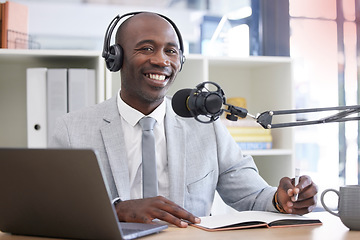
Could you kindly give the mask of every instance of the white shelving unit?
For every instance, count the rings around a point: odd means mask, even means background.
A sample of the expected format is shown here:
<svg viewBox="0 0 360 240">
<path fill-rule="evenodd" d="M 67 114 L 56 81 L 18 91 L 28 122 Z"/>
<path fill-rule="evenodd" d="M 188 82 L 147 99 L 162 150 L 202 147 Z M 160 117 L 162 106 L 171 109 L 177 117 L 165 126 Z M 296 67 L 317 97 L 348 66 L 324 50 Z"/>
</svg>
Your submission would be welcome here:
<svg viewBox="0 0 360 240">
<path fill-rule="evenodd" d="M 0 49 L 0 127 L 0 147 L 27 147 L 26 112 L 26 69 L 38 67 L 55 68 L 88 68 L 96 70 L 97 90 L 97 102 L 101 102 L 105 99 L 104 62 L 99 52 L 86 51 L 56 50 L 20 50 Z"/>
<path fill-rule="evenodd" d="M 269 110 L 293 109 L 293 94 L 291 60 L 286 57 L 253 57 L 243 58 L 209 57 L 198 55 L 188 55 L 183 70 L 179 74 L 169 93 L 171 95 L 183 88 L 193 88 L 198 84 L 204 81 L 212 81 L 218 83 L 224 91 L 227 98 L 232 97 L 246 97 L 248 112 L 254 115 Z M 110 73 L 106 68 L 100 52 L 94 51 L 50 50 L 18 50 L 0 49 L 0 147 L 26 147 L 26 69 L 30 67 L 65 68 L 92 68 L 96 70 L 97 84 L 97 102 L 100 102 L 116 94 L 120 86 L 120 73 Z M 293 134 L 291 128 L 273 129 L 273 149 L 257 151 L 244 151 L 244 153 L 252 155 L 259 168 L 260 174 L 267 180 L 269 184 L 277 186 L 281 176 L 293 176 Z M 290 116 L 274 118 L 273 122 L 282 121 L 292 121 L 294 117 Z"/>
</svg>

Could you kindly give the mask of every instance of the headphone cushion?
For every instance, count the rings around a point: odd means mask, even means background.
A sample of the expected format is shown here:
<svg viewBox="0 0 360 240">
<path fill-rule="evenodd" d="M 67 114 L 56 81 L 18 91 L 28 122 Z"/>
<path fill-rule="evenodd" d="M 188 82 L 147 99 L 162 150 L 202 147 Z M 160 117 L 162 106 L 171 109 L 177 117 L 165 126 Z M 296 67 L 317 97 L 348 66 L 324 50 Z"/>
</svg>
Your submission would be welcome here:
<svg viewBox="0 0 360 240">
<path fill-rule="evenodd" d="M 106 60 L 106 64 L 108 69 L 113 72 L 116 72 L 120 70 L 122 66 L 123 62 L 123 51 L 122 47 L 118 44 L 113 44 L 115 45 L 110 46 L 109 51 L 109 56 Z"/>
</svg>

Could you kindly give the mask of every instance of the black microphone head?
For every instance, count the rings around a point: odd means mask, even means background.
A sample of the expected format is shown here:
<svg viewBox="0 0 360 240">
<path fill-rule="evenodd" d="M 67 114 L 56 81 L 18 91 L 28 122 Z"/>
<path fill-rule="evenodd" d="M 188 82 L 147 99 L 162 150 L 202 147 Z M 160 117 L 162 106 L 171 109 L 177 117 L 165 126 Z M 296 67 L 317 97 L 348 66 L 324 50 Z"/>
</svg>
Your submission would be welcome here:
<svg viewBox="0 0 360 240">
<path fill-rule="evenodd" d="M 210 94 L 206 97 L 204 106 L 207 114 L 220 114 L 221 116 L 221 108 L 223 104 L 223 96 L 218 95 L 220 94 L 215 94 L 213 93 L 211 94 Z"/>
<path fill-rule="evenodd" d="M 172 99 L 172 107 L 175 113 L 180 116 L 183 117 L 193 117 L 188 107 L 188 100 L 192 89 L 181 89 L 175 93 Z"/>
</svg>

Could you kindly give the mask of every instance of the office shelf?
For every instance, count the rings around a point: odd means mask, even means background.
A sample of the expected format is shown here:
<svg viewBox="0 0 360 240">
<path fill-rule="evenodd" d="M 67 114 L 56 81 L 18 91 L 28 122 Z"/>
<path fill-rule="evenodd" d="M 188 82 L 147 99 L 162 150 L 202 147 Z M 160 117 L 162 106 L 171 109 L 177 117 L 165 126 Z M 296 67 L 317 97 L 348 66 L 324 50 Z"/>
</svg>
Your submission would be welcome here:
<svg viewBox="0 0 360 240">
<path fill-rule="evenodd" d="M 169 92 L 170 96 L 181 88 L 193 88 L 200 83 L 206 81 L 212 81 L 218 83 L 224 91 L 227 98 L 232 97 L 246 97 L 248 112 L 254 115 L 269 110 L 293 109 L 293 93 L 291 63 L 291 59 L 286 57 L 255 57 L 241 58 L 209 57 L 198 55 L 188 55 L 183 69 L 179 74 Z M 106 69 L 100 52 L 94 51 L 52 50 L 18 50 L 0 49 L 0 111 L 0 147 L 27 147 L 26 124 L 26 69 L 30 67 L 65 68 L 92 68 L 96 70 L 97 84 L 97 102 L 101 102 L 117 93 L 120 86 L 120 73 L 111 73 Z M 273 140 L 273 150 L 244 151 L 244 154 L 249 154 L 253 156 L 261 174 L 271 185 L 277 185 L 280 178 L 286 175 L 291 176 L 293 172 L 293 133 L 291 128 L 272 130 Z M 277 119 L 283 121 L 293 120 L 290 115 Z"/>
<path fill-rule="evenodd" d="M 96 70 L 96 79 L 97 83 L 96 96 L 97 102 L 101 102 L 105 99 L 104 64 L 99 52 L 91 51 L 54 50 L 22 50 L 0 49 L 0 112 L 0 147 L 27 147 L 26 112 L 26 68 L 33 68 L 41 67 L 50 68 L 87 68 Z"/>
</svg>

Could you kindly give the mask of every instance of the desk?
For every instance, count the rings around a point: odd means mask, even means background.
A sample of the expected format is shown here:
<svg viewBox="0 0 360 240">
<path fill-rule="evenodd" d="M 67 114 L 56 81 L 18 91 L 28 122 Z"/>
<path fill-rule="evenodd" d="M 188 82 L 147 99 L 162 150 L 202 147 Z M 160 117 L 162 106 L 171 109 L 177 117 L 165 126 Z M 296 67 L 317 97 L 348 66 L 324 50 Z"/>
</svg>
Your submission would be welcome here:
<svg viewBox="0 0 360 240">
<path fill-rule="evenodd" d="M 166 240 L 200 239 L 213 240 L 236 239 L 265 239 L 270 240 L 274 239 L 309 240 L 360 240 L 360 231 L 350 231 L 341 223 L 340 219 L 326 212 L 321 212 L 317 213 L 312 213 L 308 215 L 319 219 L 323 222 L 323 226 L 306 226 L 271 229 L 264 228 L 214 232 L 209 232 L 192 227 L 189 227 L 185 229 L 181 229 L 171 225 L 165 230 L 160 233 L 142 238 L 140 239 L 149 240 Z M 0 240 L 55 240 L 52 238 L 41 238 L 35 237 L 15 236 L 3 233 L 0 232 Z"/>
</svg>

